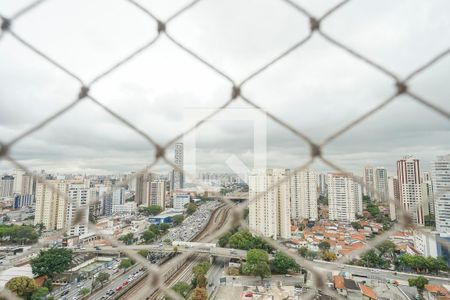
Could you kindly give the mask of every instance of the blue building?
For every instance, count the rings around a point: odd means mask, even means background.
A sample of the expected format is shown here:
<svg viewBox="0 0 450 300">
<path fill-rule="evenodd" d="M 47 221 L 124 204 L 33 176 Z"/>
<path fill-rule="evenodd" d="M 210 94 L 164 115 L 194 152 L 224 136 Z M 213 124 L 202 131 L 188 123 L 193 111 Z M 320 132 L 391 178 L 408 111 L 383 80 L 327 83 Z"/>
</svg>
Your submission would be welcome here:
<svg viewBox="0 0 450 300">
<path fill-rule="evenodd" d="M 177 215 L 181 215 L 183 213 L 179 211 L 166 211 L 156 216 L 152 216 L 148 218 L 148 222 L 156 225 L 164 223 L 168 224 L 172 223 L 172 218 Z"/>
<path fill-rule="evenodd" d="M 17 194 L 15 194 L 14 197 L 14 201 L 12 205 L 13 210 L 14 209 L 18 209 L 26 206 L 30 206 L 33 204 L 34 200 L 34 195 L 30 194 L 23 195 Z"/>
</svg>

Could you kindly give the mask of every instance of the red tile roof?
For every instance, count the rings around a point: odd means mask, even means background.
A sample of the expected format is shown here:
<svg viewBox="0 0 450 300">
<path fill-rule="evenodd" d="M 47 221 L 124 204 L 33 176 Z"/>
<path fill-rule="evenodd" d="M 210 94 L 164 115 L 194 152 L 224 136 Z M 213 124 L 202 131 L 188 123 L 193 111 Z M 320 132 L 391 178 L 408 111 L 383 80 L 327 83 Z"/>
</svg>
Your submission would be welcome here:
<svg viewBox="0 0 450 300">
<path fill-rule="evenodd" d="M 369 287 L 363 284 L 360 284 L 360 287 L 362 294 L 372 299 L 376 300 L 377 298 L 377 296 L 375 292 Z"/>
<path fill-rule="evenodd" d="M 345 287 L 345 281 L 343 276 L 333 276 L 334 282 L 334 287 L 337 289 L 344 289 Z"/>
</svg>

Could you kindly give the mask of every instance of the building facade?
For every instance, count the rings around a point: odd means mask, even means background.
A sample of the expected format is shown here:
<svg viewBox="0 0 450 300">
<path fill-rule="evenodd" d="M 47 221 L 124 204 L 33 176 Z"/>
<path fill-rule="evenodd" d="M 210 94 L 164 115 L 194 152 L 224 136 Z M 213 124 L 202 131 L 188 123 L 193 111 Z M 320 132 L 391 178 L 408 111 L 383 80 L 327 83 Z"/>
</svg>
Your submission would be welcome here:
<svg viewBox="0 0 450 300">
<path fill-rule="evenodd" d="M 433 194 L 435 213 L 436 226 L 436 230 L 441 233 L 450 234 L 450 155 L 443 156 L 438 156 L 435 161 L 432 162 L 432 168 L 431 172 L 433 187 Z"/>
<path fill-rule="evenodd" d="M 91 190 L 83 184 L 74 184 L 69 186 L 68 192 L 69 200 L 67 208 L 67 228 L 68 226 L 67 234 L 70 236 L 76 235 L 77 236 L 85 235 L 88 233 L 89 211 L 89 205 L 91 194 Z"/>
<path fill-rule="evenodd" d="M 184 187 L 184 176 L 183 172 L 179 171 L 184 169 L 184 150 L 183 143 L 176 143 L 175 145 L 174 158 L 174 163 L 179 169 L 180 170 L 173 169 L 171 175 L 171 190 L 173 191 L 181 189 Z"/>
<path fill-rule="evenodd" d="M 397 177 L 393 176 L 392 177 L 388 177 L 388 193 L 389 201 L 390 219 L 393 220 L 397 219 L 396 206 L 400 205 L 400 196 L 399 185 Z"/>
<path fill-rule="evenodd" d="M 165 209 L 166 205 L 166 188 L 167 184 L 166 181 L 162 180 L 155 180 L 150 183 L 149 196 L 148 206 L 155 205 L 157 205 L 163 208 L 163 210 Z"/>
<path fill-rule="evenodd" d="M 299 221 L 306 219 L 317 220 L 318 216 L 318 205 L 317 201 L 319 196 L 318 193 L 318 181 L 317 175 L 314 171 L 310 170 L 305 170 L 291 175 L 290 184 L 291 210 L 291 216 L 294 221 Z"/>
<path fill-rule="evenodd" d="M 290 226 L 290 190 L 289 183 L 287 179 L 288 171 L 284 169 L 270 169 L 258 171 L 249 176 L 249 199 L 254 199 L 249 204 L 249 226 L 251 230 L 261 235 L 275 239 L 287 239 L 291 237 Z"/>
<path fill-rule="evenodd" d="M 9 175 L 4 175 L 6 176 L 2 176 L 1 181 L 1 192 L 0 196 L 3 197 L 12 197 L 14 193 L 14 177 Z"/>
<path fill-rule="evenodd" d="M 374 184 L 376 193 L 375 193 L 374 197 L 377 201 L 385 203 L 389 202 L 388 201 L 389 196 L 388 185 L 388 177 L 386 168 L 382 167 L 378 167 L 375 169 L 374 176 Z"/>
<path fill-rule="evenodd" d="M 421 181 L 419 160 L 412 157 L 405 157 L 405 158 L 397 161 L 397 175 L 399 184 L 400 198 L 400 204 L 410 215 L 414 223 L 420 225 L 424 225 L 424 212 L 422 200 Z"/>
<path fill-rule="evenodd" d="M 349 174 L 341 173 L 329 173 L 327 182 L 328 186 L 328 194 L 329 216 L 330 220 L 346 221 L 351 222 L 356 220 L 356 215 L 360 213 L 362 214 L 362 189 L 360 185 L 355 182 Z"/>
<path fill-rule="evenodd" d="M 363 179 L 364 186 L 363 187 L 363 191 L 364 195 L 368 196 L 372 200 L 374 197 L 375 186 L 374 183 L 374 171 L 373 167 L 369 166 L 365 166 L 363 174 L 364 174 Z"/>
</svg>

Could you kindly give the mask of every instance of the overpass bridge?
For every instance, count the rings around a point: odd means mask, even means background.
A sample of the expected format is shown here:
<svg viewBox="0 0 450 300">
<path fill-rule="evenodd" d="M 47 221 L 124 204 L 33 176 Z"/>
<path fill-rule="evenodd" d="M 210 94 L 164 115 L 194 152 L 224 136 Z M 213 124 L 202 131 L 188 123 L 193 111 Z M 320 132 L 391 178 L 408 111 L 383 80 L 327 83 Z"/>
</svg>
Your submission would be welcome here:
<svg viewBox="0 0 450 300">
<path fill-rule="evenodd" d="M 228 258 L 245 259 L 247 254 L 247 250 L 242 250 L 218 247 L 195 245 L 197 246 L 192 246 L 188 244 L 186 245 L 179 245 L 175 246 L 169 245 L 122 245 L 118 247 L 106 246 L 101 247 L 100 250 L 98 250 L 92 247 L 87 247 L 84 249 L 76 249 L 75 252 L 97 252 L 108 255 L 114 253 L 116 254 L 124 251 L 125 250 L 146 250 L 150 252 L 161 253 L 171 253 L 175 252 L 183 253 L 187 252 L 199 254 L 204 254 L 209 255 L 212 257 L 221 257 Z M 200 243 L 194 243 L 197 244 L 202 244 Z"/>
</svg>

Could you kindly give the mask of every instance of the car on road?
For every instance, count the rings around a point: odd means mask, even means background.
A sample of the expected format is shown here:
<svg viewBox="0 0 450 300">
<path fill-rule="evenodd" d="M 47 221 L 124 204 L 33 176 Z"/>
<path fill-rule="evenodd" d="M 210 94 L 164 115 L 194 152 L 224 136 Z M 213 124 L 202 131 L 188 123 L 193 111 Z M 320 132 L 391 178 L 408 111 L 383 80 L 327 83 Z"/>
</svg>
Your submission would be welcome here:
<svg viewBox="0 0 450 300">
<path fill-rule="evenodd" d="M 116 286 L 116 291 L 120 291 L 123 287 L 121 285 L 117 287 Z"/>
<path fill-rule="evenodd" d="M 123 286 L 125 286 L 129 284 L 129 282 L 130 281 L 126 280 L 123 282 Z"/>
<path fill-rule="evenodd" d="M 64 296 L 68 294 L 69 294 L 70 290 L 67 290 L 61 293 L 63 294 L 60 295 Z"/>
</svg>

